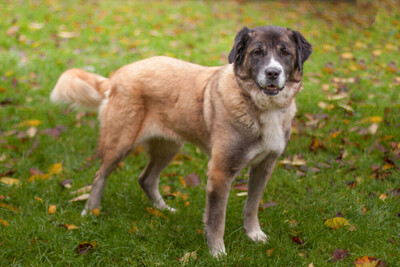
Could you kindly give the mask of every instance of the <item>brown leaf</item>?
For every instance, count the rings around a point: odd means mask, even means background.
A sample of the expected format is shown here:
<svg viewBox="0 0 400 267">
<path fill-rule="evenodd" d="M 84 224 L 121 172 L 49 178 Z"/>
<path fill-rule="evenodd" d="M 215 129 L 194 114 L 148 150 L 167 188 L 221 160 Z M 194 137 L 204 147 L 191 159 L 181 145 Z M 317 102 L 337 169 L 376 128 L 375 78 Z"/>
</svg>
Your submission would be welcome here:
<svg viewBox="0 0 400 267">
<path fill-rule="evenodd" d="M 60 182 L 61 186 L 63 186 L 63 187 L 68 189 L 71 188 L 71 179 L 67 179 L 65 180 L 64 180 Z"/>
<path fill-rule="evenodd" d="M 278 204 L 276 202 L 272 201 L 268 201 L 268 202 L 262 204 L 259 206 L 263 209 L 265 209 L 269 207 L 277 206 Z"/>
<path fill-rule="evenodd" d="M 46 134 L 51 136 L 55 139 L 59 137 L 60 135 L 66 128 L 64 125 L 58 125 L 53 128 L 46 129 L 41 131 L 42 134 Z"/>
<path fill-rule="evenodd" d="M 200 185 L 200 179 L 198 175 L 194 172 L 188 175 L 184 178 L 185 184 L 191 187 L 198 187 L 196 186 Z"/>
<path fill-rule="evenodd" d="M 233 188 L 237 189 L 235 190 L 244 191 L 248 191 L 248 184 L 242 183 L 237 184 L 233 185 Z"/>
<path fill-rule="evenodd" d="M 335 249 L 332 254 L 332 262 L 340 261 L 348 257 L 349 256 L 349 252 L 347 250 L 343 249 Z"/>
<path fill-rule="evenodd" d="M 97 247 L 100 245 L 98 243 L 94 241 L 90 241 L 90 242 L 85 241 L 81 243 L 75 248 L 75 252 L 80 255 L 83 255 L 92 251 Z"/>
<path fill-rule="evenodd" d="M 303 245 L 304 243 L 304 241 L 297 236 L 293 236 L 292 239 L 292 241 L 300 245 Z"/>
</svg>

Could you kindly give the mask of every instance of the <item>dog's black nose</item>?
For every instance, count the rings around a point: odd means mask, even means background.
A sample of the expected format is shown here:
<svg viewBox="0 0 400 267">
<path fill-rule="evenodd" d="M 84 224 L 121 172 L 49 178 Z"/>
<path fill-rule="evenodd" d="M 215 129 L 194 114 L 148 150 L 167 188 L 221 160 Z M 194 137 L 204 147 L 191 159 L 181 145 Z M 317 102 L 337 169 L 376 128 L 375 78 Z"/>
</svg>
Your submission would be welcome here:
<svg viewBox="0 0 400 267">
<path fill-rule="evenodd" d="M 266 76 L 271 80 L 274 80 L 280 75 L 281 71 L 280 69 L 274 67 L 270 67 L 268 68 L 267 68 L 265 72 L 266 72 Z"/>
</svg>

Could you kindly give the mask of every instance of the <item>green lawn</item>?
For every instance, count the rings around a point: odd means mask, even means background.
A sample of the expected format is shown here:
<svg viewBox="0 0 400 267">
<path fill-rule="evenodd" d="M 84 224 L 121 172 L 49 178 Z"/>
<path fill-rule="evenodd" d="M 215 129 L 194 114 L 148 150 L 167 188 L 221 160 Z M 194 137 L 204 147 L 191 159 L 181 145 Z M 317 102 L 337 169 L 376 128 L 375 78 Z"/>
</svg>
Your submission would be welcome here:
<svg viewBox="0 0 400 267">
<path fill-rule="evenodd" d="M 400 265 L 400 47 L 400 1 L 384 0 L 379 6 L 356 8 L 350 4 L 335 4 L 310 2 L 226 1 L 21 1 L 5 0 L 0 6 L 0 151 L 0 178 L 7 177 L 17 179 L 17 185 L 8 185 L 5 178 L 0 186 L 0 266 L 71 265 L 167 266 L 184 264 L 179 261 L 188 252 L 196 251 L 196 256 L 189 260 L 189 265 L 266 266 L 350 266 L 358 258 L 364 256 L 376 257 L 391 266 Z M 98 127 L 96 111 L 76 111 L 49 103 L 49 94 L 61 73 L 68 68 L 78 67 L 107 76 L 122 65 L 156 55 L 166 55 L 209 66 L 225 65 L 236 33 L 244 26 L 251 27 L 270 24 L 285 26 L 300 31 L 313 46 L 314 52 L 305 65 L 304 90 L 297 96 L 298 114 L 293 125 L 293 134 L 286 153 L 281 158 L 266 189 L 262 203 L 276 204 L 259 210 L 263 230 L 270 236 L 269 244 L 255 244 L 246 237 L 242 229 L 242 210 L 246 196 L 238 196 L 239 190 L 233 188 L 229 198 L 225 239 L 228 255 L 218 262 L 209 255 L 202 229 L 202 215 L 205 203 L 207 157 L 192 145 L 186 145 L 178 158 L 163 172 L 160 185 L 169 205 L 180 210 L 175 214 L 164 212 L 164 217 L 149 211 L 150 204 L 136 180 L 147 161 L 145 153 L 129 156 L 108 181 L 99 216 L 79 217 L 85 202 L 68 202 L 76 196 L 70 193 L 91 183 L 100 162 L 87 160 L 95 154 Z M 183 186 L 182 178 L 193 172 L 202 178 L 198 187 Z M 325 220 L 343 216 L 349 223 L 334 230 L 327 226 Z M 332 254 L 335 249 L 346 249 L 349 256 L 332 264 Z M 86 240 L 94 247 L 91 251 L 79 254 L 77 246 Z M 234 184 L 247 183 L 247 175 L 244 171 Z M 60 182 L 71 178 L 71 189 L 64 188 Z M 49 214 L 49 205 L 56 205 L 56 212 Z M 75 225 L 78 229 L 65 229 L 64 224 Z M 60 162 L 63 170 L 50 170 Z M 44 174 L 31 178 L 35 170 L 39 170 Z M 293 237 L 301 238 L 303 244 L 294 243 Z"/>
</svg>

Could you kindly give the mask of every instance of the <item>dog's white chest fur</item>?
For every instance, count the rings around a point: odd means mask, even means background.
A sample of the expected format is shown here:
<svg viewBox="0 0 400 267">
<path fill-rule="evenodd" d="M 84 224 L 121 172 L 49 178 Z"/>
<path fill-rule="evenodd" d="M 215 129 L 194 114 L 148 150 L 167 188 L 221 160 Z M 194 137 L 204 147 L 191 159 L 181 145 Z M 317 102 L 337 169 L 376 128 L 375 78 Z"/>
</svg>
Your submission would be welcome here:
<svg viewBox="0 0 400 267">
<path fill-rule="evenodd" d="M 280 110 L 276 111 L 266 111 L 261 114 L 260 118 L 262 135 L 259 141 L 251 147 L 247 155 L 247 158 L 249 162 L 249 165 L 257 164 L 267 156 L 267 154 L 272 153 L 281 154 L 284 150 L 286 141 L 285 140 L 285 134 L 283 130 L 283 124 L 282 120 L 284 114 Z"/>
</svg>

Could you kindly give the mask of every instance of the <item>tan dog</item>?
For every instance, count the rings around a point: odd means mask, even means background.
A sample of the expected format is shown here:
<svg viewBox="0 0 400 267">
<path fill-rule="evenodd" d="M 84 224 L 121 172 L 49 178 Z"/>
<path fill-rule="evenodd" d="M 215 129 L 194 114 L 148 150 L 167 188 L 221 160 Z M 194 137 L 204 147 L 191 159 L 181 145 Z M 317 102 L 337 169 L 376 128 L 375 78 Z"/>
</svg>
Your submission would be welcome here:
<svg viewBox="0 0 400 267">
<path fill-rule="evenodd" d="M 258 221 L 257 210 L 267 182 L 273 170 L 276 160 L 284 150 L 290 136 L 292 120 L 296 111 L 294 97 L 302 87 L 302 67 L 312 50 L 311 46 L 300 33 L 286 28 L 268 26 L 251 29 L 243 28 L 237 35 L 229 59 L 230 64 L 220 67 L 205 67 L 166 57 L 154 57 L 121 67 L 110 79 L 78 69 L 71 69 L 62 74 L 51 94 L 51 101 L 72 103 L 82 106 L 99 107 L 99 119 L 101 123 L 100 138 L 98 146 L 102 161 L 100 169 L 95 176 L 91 193 L 82 214 L 99 207 L 106 180 L 118 163 L 138 145 L 144 145 L 147 149 L 150 159 L 138 182 L 156 208 L 176 211 L 165 203 L 158 190 L 159 176 L 183 145 L 184 141 L 188 141 L 200 147 L 210 156 L 208 167 L 207 197 L 204 218 L 207 243 L 213 255 L 225 254 L 224 235 L 226 207 L 231 185 L 235 177 L 244 167 L 249 166 L 249 189 L 244 211 L 244 231 L 254 241 L 267 242 L 267 236 L 261 229 Z"/>
</svg>

